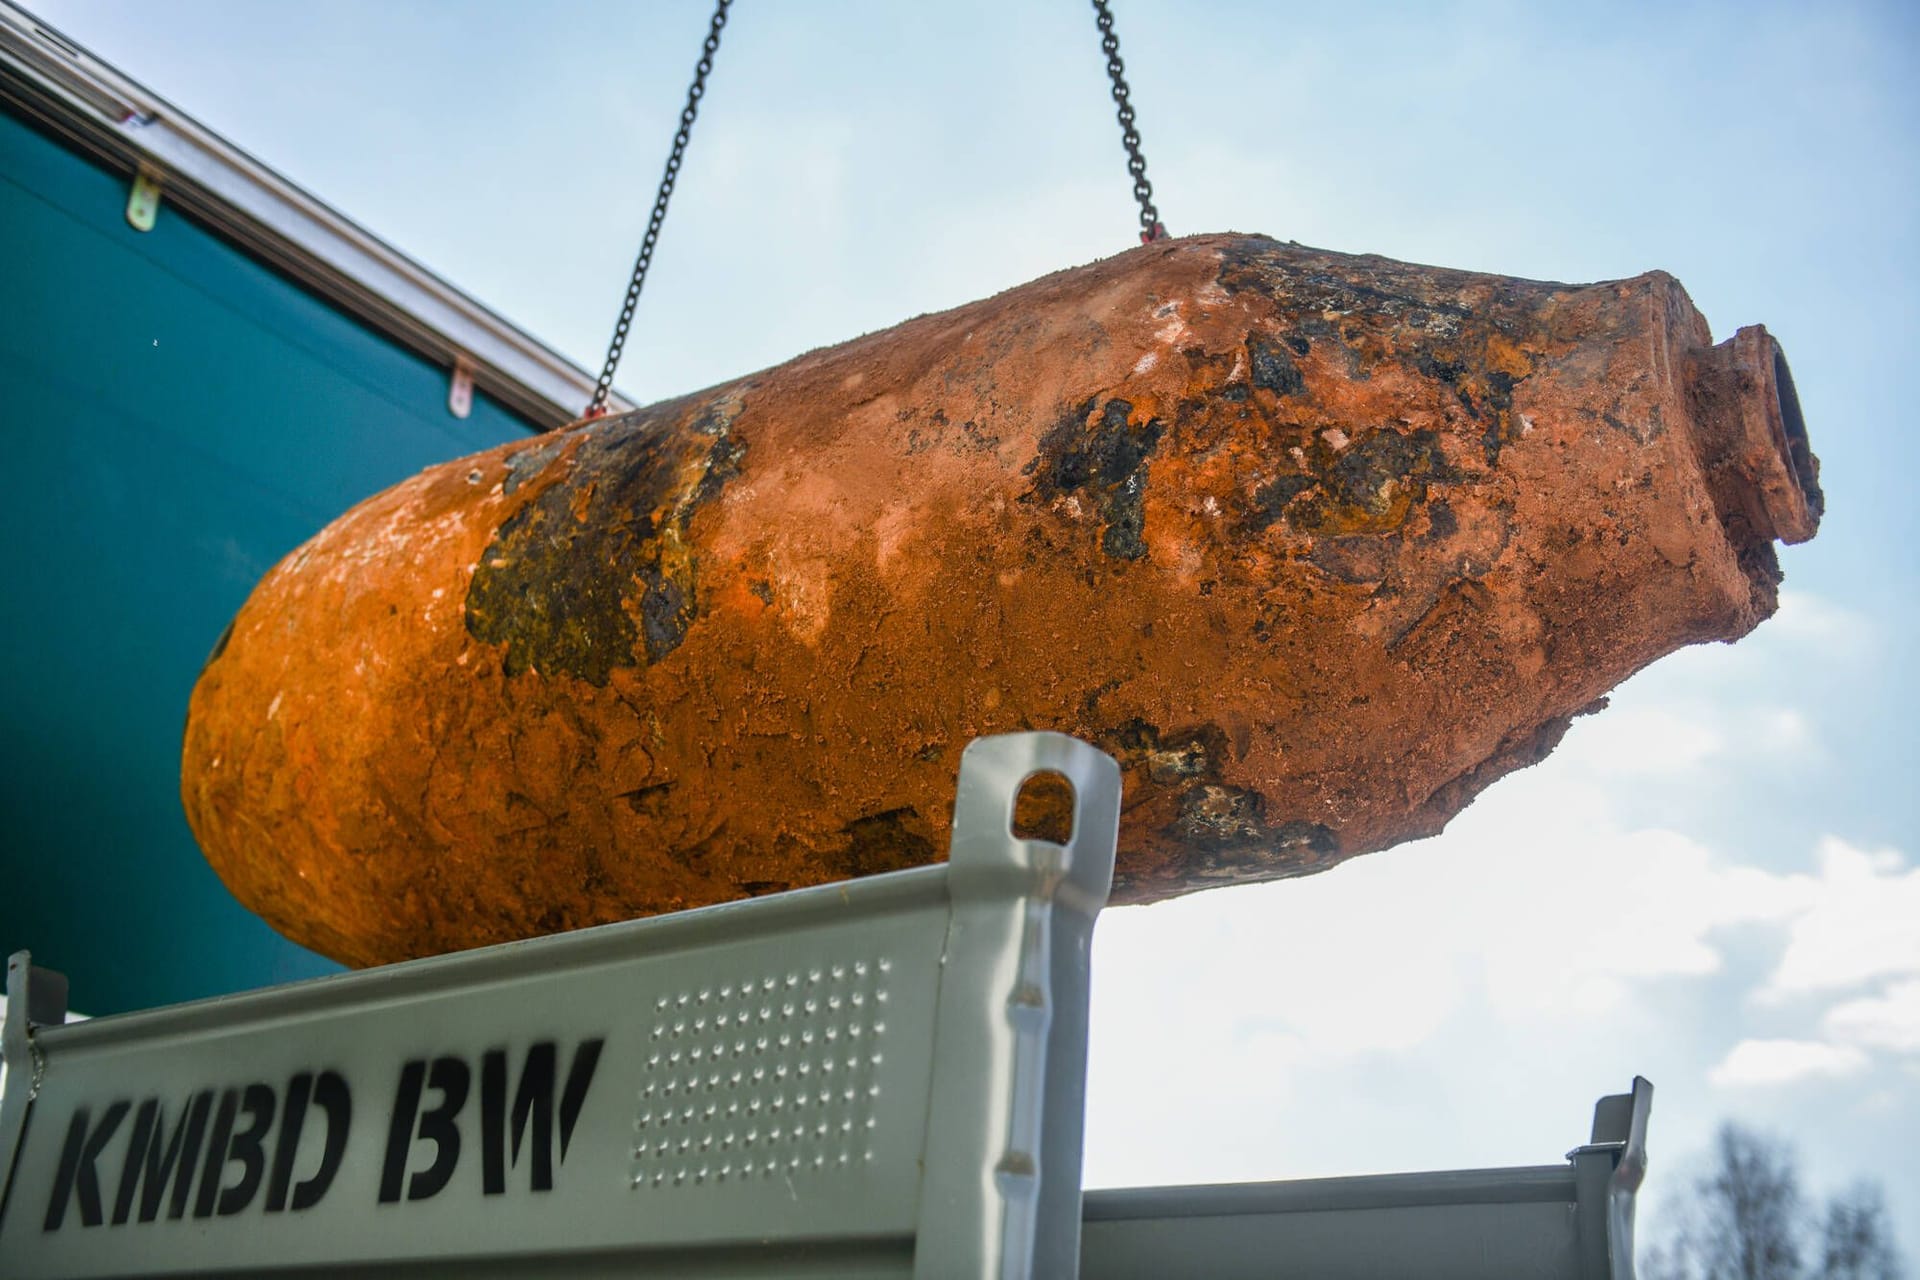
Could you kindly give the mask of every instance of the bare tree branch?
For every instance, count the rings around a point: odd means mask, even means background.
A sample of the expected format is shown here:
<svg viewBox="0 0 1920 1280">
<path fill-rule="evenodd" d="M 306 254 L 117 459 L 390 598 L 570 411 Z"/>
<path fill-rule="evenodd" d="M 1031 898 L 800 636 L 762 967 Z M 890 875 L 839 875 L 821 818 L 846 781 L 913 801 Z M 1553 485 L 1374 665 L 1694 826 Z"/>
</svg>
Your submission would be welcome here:
<svg viewBox="0 0 1920 1280">
<path fill-rule="evenodd" d="M 1676 1207 L 1664 1240 L 1651 1241 L 1639 1261 L 1642 1280 L 1900 1280 L 1904 1274 L 1882 1195 L 1876 1184 L 1862 1183 L 1829 1201 L 1823 1217 L 1810 1212 L 1800 1189 L 1797 1156 L 1788 1144 L 1729 1121 L 1716 1132 L 1709 1166 Z"/>
</svg>

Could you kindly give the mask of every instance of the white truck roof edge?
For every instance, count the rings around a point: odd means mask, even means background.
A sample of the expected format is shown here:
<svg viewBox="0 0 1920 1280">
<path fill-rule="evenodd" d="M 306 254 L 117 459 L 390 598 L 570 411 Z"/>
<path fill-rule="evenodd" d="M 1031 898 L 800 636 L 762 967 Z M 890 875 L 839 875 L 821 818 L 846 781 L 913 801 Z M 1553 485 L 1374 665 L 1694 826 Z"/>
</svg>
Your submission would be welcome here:
<svg viewBox="0 0 1920 1280">
<path fill-rule="evenodd" d="M 339 308 L 450 371 L 462 360 L 473 367 L 478 388 L 545 430 L 577 419 L 593 391 L 593 376 L 363 227 L 9 0 L 0 0 L 0 95 L 94 155 L 128 174 L 143 168 L 161 176 L 165 198 Z M 616 394 L 614 409 L 632 407 Z"/>
</svg>

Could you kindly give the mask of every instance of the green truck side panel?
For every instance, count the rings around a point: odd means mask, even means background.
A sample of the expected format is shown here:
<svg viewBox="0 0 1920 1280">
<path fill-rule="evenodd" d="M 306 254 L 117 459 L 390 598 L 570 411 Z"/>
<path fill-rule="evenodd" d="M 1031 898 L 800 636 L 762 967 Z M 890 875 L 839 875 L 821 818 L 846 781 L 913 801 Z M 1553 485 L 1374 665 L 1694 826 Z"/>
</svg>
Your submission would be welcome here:
<svg viewBox="0 0 1920 1280">
<path fill-rule="evenodd" d="M 139 234 L 123 218 L 129 185 L 18 120 L 0 113 L 0 462 L 0 520 L 0 954 L 22 948 L 71 976 L 74 1005 L 93 1014 L 128 1010 L 311 976 L 336 967 L 282 939 L 240 907 L 199 856 L 178 799 L 179 740 L 189 693 L 202 661 L 256 580 L 283 555 L 352 503 L 430 464 L 530 433 L 530 426 L 480 394 L 464 422 L 446 411 L 447 374 L 362 326 L 163 203 L 155 230 Z"/>
</svg>

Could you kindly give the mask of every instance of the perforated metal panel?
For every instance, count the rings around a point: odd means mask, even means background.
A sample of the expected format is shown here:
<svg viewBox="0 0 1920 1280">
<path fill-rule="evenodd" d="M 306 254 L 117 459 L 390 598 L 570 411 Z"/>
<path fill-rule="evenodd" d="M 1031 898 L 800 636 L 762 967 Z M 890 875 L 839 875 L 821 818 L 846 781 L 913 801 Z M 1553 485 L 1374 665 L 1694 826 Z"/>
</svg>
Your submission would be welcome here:
<svg viewBox="0 0 1920 1280">
<path fill-rule="evenodd" d="M 644 1261 L 650 1274 L 776 1274 L 817 1265 L 823 1274 L 1066 1275 L 1076 1268 L 1089 931 L 1109 885 L 1119 800 L 1118 770 L 1106 756 L 1058 734 L 1025 734 L 975 742 L 962 763 L 950 864 L 79 1025 L 8 1028 L 0 1164 L 18 1146 L 0 1215 L 0 1277 L 420 1270 L 587 1274 Z M 1012 806 L 1022 781 L 1040 770 L 1063 773 L 1076 788 L 1074 835 L 1066 847 L 1012 837 Z M 21 997 L 30 988 L 22 955 L 9 971 Z"/>
<path fill-rule="evenodd" d="M 666 1189 L 741 1181 L 828 1177 L 875 1160 L 892 959 L 860 958 L 702 985 L 656 998 L 635 1119 L 632 1182 L 636 1188 Z"/>
</svg>

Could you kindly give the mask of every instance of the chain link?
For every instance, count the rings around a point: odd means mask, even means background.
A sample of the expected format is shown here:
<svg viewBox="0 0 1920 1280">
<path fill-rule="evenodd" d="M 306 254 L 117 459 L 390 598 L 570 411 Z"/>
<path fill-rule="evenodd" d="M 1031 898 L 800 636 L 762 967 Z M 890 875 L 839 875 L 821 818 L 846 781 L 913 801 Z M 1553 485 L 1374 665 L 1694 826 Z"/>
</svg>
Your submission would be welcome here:
<svg viewBox="0 0 1920 1280">
<path fill-rule="evenodd" d="M 1107 57 L 1107 69 L 1112 85 L 1112 96 L 1117 108 L 1117 118 L 1122 130 L 1123 144 L 1128 156 L 1127 168 L 1134 181 L 1134 195 L 1140 206 L 1141 241 L 1148 244 L 1169 235 L 1160 220 L 1152 198 L 1152 187 L 1145 175 L 1146 162 L 1141 150 L 1141 138 L 1135 126 L 1136 115 L 1130 100 L 1130 90 L 1124 77 L 1124 64 L 1118 53 L 1119 41 L 1113 30 L 1114 20 L 1107 0 L 1092 0 L 1098 28 L 1102 34 L 1101 48 Z"/>
<path fill-rule="evenodd" d="M 692 130 L 732 0 L 718 0 L 674 139 L 602 372 L 585 415 L 592 418 L 605 412 L 615 373 L 627 339 L 644 282 L 661 230 Z"/>
<path fill-rule="evenodd" d="M 656 247 L 713 62 L 732 0 L 718 0 L 684 107 L 604 365 L 585 416 L 592 417 L 605 413 L 615 372 L 627 340 L 647 272 Z M 1135 196 L 1140 206 L 1141 242 L 1150 243 L 1168 236 L 1155 207 L 1136 121 L 1108 0 L 1092 0 L 1105 57 Z"/>
</svg>

